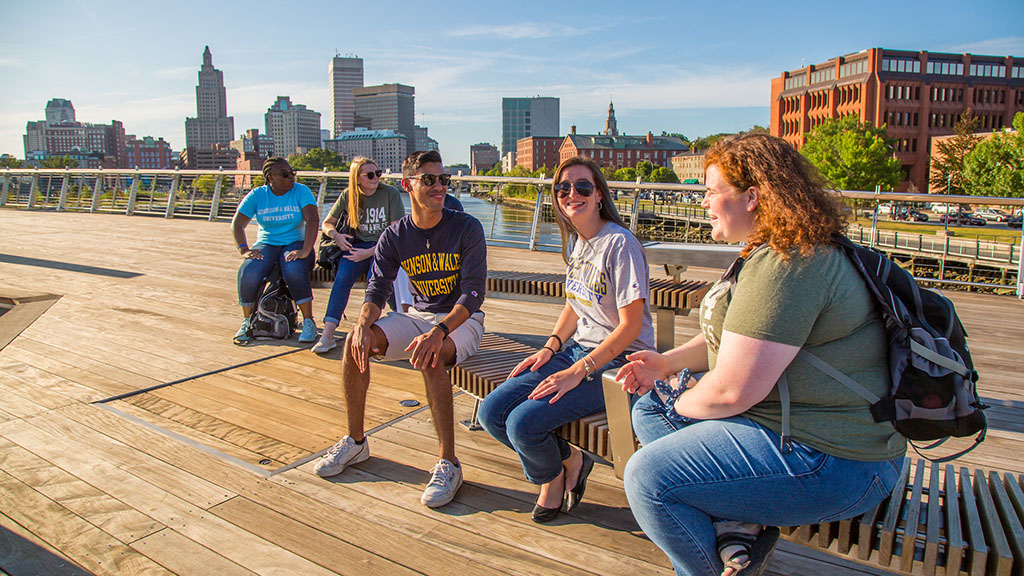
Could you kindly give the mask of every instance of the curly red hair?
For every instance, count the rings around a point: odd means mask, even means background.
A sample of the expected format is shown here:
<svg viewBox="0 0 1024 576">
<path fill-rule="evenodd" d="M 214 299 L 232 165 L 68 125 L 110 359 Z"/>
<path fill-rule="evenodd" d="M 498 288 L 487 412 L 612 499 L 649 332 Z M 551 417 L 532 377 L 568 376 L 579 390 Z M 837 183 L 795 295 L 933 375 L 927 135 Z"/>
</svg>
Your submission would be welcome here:
<svg viewBox="0 0 1024 576">
<path fill-rule="evenodd" d="M 817 169 L 791 145 L 779 138 L 759 133 L 747 133 L 724 139 L 714 145 L 705 155 L 705 167 L 717 166 L 728 183 L 742 191 L 755 187 L 759 190 L 759 201 L 754 213 L 754 224 L 746 247 L 740 252 L 743 257 L 759 245 L 767 243 L 785 259 L 795 249 L 804 255 L 810 254 L 817 245 L 830 243 L 833 234 L 843 234 L 847 228 L 846 209 L 837 196 L 826 191 L 824 182 Z"/>
</svg>

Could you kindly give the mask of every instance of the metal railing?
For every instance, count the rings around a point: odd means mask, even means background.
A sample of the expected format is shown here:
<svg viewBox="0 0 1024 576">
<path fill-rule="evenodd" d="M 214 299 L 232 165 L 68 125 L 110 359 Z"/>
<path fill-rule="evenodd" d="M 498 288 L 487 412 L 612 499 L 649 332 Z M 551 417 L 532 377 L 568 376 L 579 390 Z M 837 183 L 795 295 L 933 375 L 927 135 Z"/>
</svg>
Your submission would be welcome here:
<svg viewBox="0 0 1024 576">
<path fill-rule="evenodd" d="M 26 169 L 4 169 L 0 171 L 0 207 L 150 215 L 155 216 L 204 218 L 210 220 L 231 219 L 239 201 L 263 175 L 255 170 Z M 871 228 L 852 228 L 853 240 L 878 248 L 935 256 L 945 270 L 947 258 L 958 258 L 1016 271 L 1017 295 L 1024 298 L 1021 264 L 1021 239 L 1007 243 L 882 230 L 877 227 L 877 206 L 882 202 L 973 204 L 1024 208 L 1024 198 L 1004 198 L 896 193 L 842 190 L 837 192 L 846 200 L 869 204 L 875 213 Z M 558 248 L 557 240 L 552 241 L 551 179 L 484 176 L 468 176 L 459 174 L 452 177 L 455 192 L 484 193 L 506 199 L 502 238 L 497 235 L 499 200 L 495 199 L 489 222 L 483 222 L 489 239 L 534 250 Z M 671 201 L 693 193 L 703 194 L 705 186 L 646 182 L 608 182 L 618 198 L 616 205 L 631 229 L 642 239 L 695 242 L 707 241 L 707 215 L 699 203 Z M 348 184 L 348 172 L 299 171 L 296 178 L 312 188 L 321 209 L 329 198 L 335 198 Z M 967 285 L 1010 287 L 1004 284 L 967 281 Z M 398 180 L 401 175 L 387 172 L 383 179 Z"/>
</svg>

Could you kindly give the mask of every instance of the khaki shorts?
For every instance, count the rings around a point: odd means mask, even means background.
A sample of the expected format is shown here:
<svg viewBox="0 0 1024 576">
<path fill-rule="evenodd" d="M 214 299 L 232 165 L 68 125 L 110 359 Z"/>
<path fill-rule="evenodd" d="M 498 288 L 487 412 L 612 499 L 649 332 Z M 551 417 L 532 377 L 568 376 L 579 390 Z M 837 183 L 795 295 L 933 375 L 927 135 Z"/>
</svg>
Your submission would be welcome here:
<svg viewBox="0 0 1024 576">
<path fill-rule="evenodd" d="M 448 314 L 423 312 L 411 308 L 407 313 L 390 312 L 384 317 L 377 320 L 375 324 L 383 331 L 389 342 L 385 354 L 374 357 L 386 361 L 411 358 L 411 352 L 404 351 L 415 338 L 429 331 L 436 323 L 441 322 Z M 484 329 L 484 313 L 478 311 L 459 327 L 451 331 L 448 337 L 456 346 L 456 364 L 460 363 L 475 354 L 479 348 Z"/>
</svg>

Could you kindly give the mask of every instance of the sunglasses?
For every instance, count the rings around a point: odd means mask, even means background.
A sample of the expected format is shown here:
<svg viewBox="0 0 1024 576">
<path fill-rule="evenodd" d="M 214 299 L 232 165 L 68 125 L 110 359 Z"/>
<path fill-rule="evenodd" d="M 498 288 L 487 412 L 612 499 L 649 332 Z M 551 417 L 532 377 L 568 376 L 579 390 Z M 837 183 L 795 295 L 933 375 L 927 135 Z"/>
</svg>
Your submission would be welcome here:
<svg viewBox="0 0 1024 576">
<path fill-rule="evenodd" d="M 595 185 L 589 181 L 582 180 L 575 182 L 561 182 L 553 185 L 553 189 L 558 195 L 560 199 L 568 197 L 575 186 L 576 193 L 583 197 L 589 197 L 595 192 Z"/>
<path fill-rule="evenodd" d="M 279 175 L 283 178 L 288 178 L 293 177 L 297 175 L 297 171 L 293 170 L 284 170 L 279 172 Z"/>
<path fill-rule="evenodd" d="M 371 171 L 360 174 L 372 180 L 378 178 L 383 174 L 383 170 L 378 170 L 374 171 Z"/>
<path fill-rule="evenodd" d="M 429 187 L 434 185 L 435 183 L 439 182 L 444 186 L 448 186 L 451 181 L 451 174 L 445 174 L 437 175 L 429 174 L 420 174 L 422 175 L 409 176 L 408 179 L 419 179 L 424 185 Z"/>
</svg>

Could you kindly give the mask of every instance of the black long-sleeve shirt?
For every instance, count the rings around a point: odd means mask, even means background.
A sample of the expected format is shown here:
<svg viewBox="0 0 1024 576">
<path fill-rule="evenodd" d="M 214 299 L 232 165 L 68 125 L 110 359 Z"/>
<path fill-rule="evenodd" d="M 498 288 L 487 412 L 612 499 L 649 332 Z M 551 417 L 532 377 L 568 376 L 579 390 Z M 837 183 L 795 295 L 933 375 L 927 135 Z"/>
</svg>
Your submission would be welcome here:
<svg viewBox="0 0 1024 576">
<path fill-rule="evenodd" d="M 439 223 L 430 229 L 422 230 L 414 226 L 411 214 L 392 224 L 379 238 L 372 267 L 373 273 L 365 294 L 365 302 L 371 302 L 382 309 L 392 290 L 392 285 L 400 267 L 405 270 L 412 283 L 413 305 L 417 310 L 434 313 L 448 313 L 459 303 L 472 314 L 479 310 L 484 298 L 487 271 L 485 239 L 482 226 L 478 220 L 469 214 L 444 209 Z"/>
</svg>

